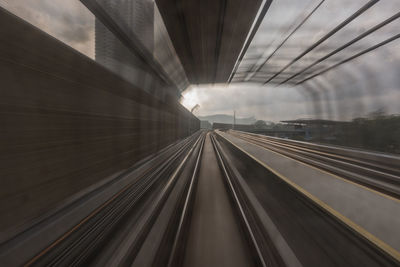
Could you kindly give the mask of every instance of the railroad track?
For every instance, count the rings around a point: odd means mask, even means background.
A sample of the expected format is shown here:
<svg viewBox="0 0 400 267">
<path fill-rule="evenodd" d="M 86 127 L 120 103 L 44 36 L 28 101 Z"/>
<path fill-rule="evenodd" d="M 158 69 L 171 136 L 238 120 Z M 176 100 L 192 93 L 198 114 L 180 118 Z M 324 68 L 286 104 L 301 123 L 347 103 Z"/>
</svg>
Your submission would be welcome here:
<svg viewBox="0 0 400 267">
<path fill-rule="evenodd" d="M 88 265 L 96 259 L 100 252 L 104 252 L 103 249 L 111 249 L 107 246 L 109 239 L 124 239 L 124 233 L 119 230 L 131 225 L 136 231 L 129 236 L 136 235 L 129 249 L 137 249 L 155 217 L 161 205 L 163 200 L 170 190 L 187 159 L 199 141 L 201 136 L 197 134 L 185 140 L 171 148 L 161 161 L 159 160 L 154 164 L 142 171 L 140 175 L 131 182 L 123 186 L 107 200 L 76 224 L 60 236 L 56 237 L 53 241 L 36 252 L 35 241 L 38 226 L 33 226 L 24 233 L 2 244 L 0 250 L 0 262 L 6 266 L 55 266 L 77 266 Z M 46 219 L 48 222 L 42 223 L 41 228 L 50 228 L 41 232 L 45 235 L 52 235 L 52 225 L 61 215 L 61 211 Z M 66 212 L 70 212 L 66 206 Z M 33 256 L 29 259 L 29 253 Z"/>
<path fill-rule="evenodd" d="M 265 148 L 310 165 L 316 167 L 377 190 L 400 199 L 400 169 L 396 165 L 400 160 L 393 156 L 386 158 L 378 154 L 373 155 L 365 152 L 359 152 L 355 150 L 343 149 L 336 147 L 329 148 L 328 146 L 310 144 L 277 138 L 273 138 L 254 134 L 249 134 L 232 130 L 231 134 L 244 140 Z"/>
<path fill-rule="evenodd" d="M 141 171 L 139 177 L 121 188 L 83 219 L 26 260 L 12 261 L 11 257 L 23 251 L 24 246 L 14 249 L 14 254 L 1 251 L 4 245 L 0 246 L 0 262 L 12 266 L 149 266 L 210 266 L 210 262 L 219 267 L 227 260 L 231 262 L 229 266 L 286 266 L 290 267 L 309 266 L 367 266 L 394 266 L 393 261 L 383 253 L 348 229 L 307 198 L 269 173 L 250 158 L 231 147 L 217 133 L 202 132 L 170 148 L 160 160 Z M 214 258 L 208 253 L 196 253 L 203 248 L 209 248 L 218 257 Z M 216 231 L 219 226 L 223 226 L 223 233 Z M 256 137 L 246 139 L 255 143 Z M 227 253 L 231 248 L 238 253 Z"/>
<path fill-rule="evenodd" d="M 149 236 L 149 241 L 158 243 L 157 248 L 161 247 L 164 249 L 158 249 L 156 254 L 152 253 L 155 247 L 149 246 L 134 261 L 133 266 L 192 266 L 193 261 L 197 261 L 195 266 L 205 266 L 206 259 L 191 258 L 193 256 L 189 248 L 193 245 L 189 236 L 194 226 L 196 218 L 193 213 L 200 213 L 200 217 L 213 217 L 212 211 L 197 210 L 195 203 L 200 198 L 196 198 L 196 194 L 201 194 L 200 190 L 199 179 L 206 179 L 203 174 L 205 168 L 212 168 L 209 164 L 217 164 L 222 176 L 220 178 L 217 174 L 211 179 L 218 179 L 222 178 L 224 186 L 216 190 L 219 201 L 223 202 L 222 196 L 227 196 L 234 213 L 234 220 L 239 223 L 240 229 L 236 234 L 241 236 L 242 244 L 245 249 L 249 253 L 249 257 L 244 260 L 247 266 L 282 266 L 282 264 L 275 265 L 271 265 L 270 250 L 263 250 L 260 244 L 264 239 L 264 235 L 258 235 L 255 222 L 251 215 L 251 211 L 248 204 L 244 203 L 244 198 L 239 193 L 236 185 L 223 157 L 220 146 L 211 133 L 208 137 L 204 137 L 200 147 L 196 153 L 196 159 L 190 173 L 190 178 L 186 183 L 184 192 L 180 198 L 179 203 L 174 203 L 178 212 L 174 213 L 169 218 L 160 218 L 160 224 L 168 225 L 162 229 L 173 229 L 168 235 L 168 231 L 157 231 L 157 229 L 152 229 L 156 232 L 163 232 L 163 235 L 157 237 L 161 241 L 154 241 L 154 236 Z M 204 151 L 204 147 L 206 142 L 209 150 L 211 144 L 217 161 L 211 161 L 203 155 Z M 195 239 L 196 245 L 200 250 L 204 243 L 212 244 L 213 243 L 206 236 Z M 218 252 L 220 250 L 222 262 L 226 261 L 223 251 L 228 246 L 237 245 L 228 243 L 223 247 L 212 247 Z M 235 259 L 239 262 L 244 259 L 237 255 L 227 255 L 231 258 Z M 233 222 L 229 218 L 225 218 L 224 224 L 227 225 Z M 282 263 L 282 260 L 275 254 L 278 259 L 275 263 Z M 205 253 L 204 258 L 211 256 Z M 166 203 L 166 210 L 168 207 L 168 203 Z M 203 226 L 207 227 L 205 223 Z"/>
<path fill-rule="evenodd" d="M 9 262 L 8 266 L 22 265 L 27 266 L 185 266 L 184 260 L 189 257 L 186 250 L 197 188 L 200 168 L 207 169 L 208 165 L 202 165 L 203 152 L 206 134 L 202 133 L 176 147 L 167 159 L 158 164 L 144 170 L 138 178 L 125 186 L 70 229 L 41 249 L 34 253 L 32 257 L 26 260 L 9 258 L 20 252 L 23 246 L 9 253 L 0 251 L 0 259 L 2 263 Z M 251 220 L 247 218 L 249 211 L 241 202 L 213 137 L 209 137 L 209 142 L 215 150 L 218 161 L 212 163 L 220 166 L 224 179 L 225 188 L 219 191 L 217 195 L 229 195 L 235 215 L 233 224 L 240 220 L 241 230 L 236 233 L 241 236 L 245 250 L 249 249 L 249 259 L 245 266 L 267 266 L 264 261 L 262 252 L 259 247 L 251 225 Z M 3 244 L 3 248 L 7 248 L 7 244 Z"/>
<path fill-rule="evenodd" d="M 282 266 L 286 265 L 285 262 L 293 261 L 293 266 L 302 266 L 295 257 L 293 253 L 288 253 L 283 255 L 279 253 L 269 234 L 263 227 L 263 222 L 260 220 L 259 213 L 263 213 L 258 206 L 250 199 L 253 195 L 246 186 L 243 179 L 229 160 L 225 152 L 222 148 L 216 137 L 212 135 L 212 142 L 218 159 L 218 163 L 222 170 L 225 178 L 225 182 L 230 193 L 230 196 L 237 213 L 247 240 L 252 250 L 253 257 L 256 266 Z M 283 240 L 281 236 L 277 231 L 275 237 L 279 236 Z M 282 256 L 286 257 L 285 260 Z"/>
<path fill-rule="evenodd" d="M 322 206 L 302 190 L 283 179 L 243 150 L 230 141 L 223 135 L 217 132 L 217 138 L 222 147 L 222 151 L 225 155 L 225 160 L 234 175 L 234 179 L 243 193 L 242 195 L 247 201 L 249 207 L 252 211 L 252 215 L 260 230 L 257 235 L 266 235 L 271 238 L 267 246 L 275 248 L 269 256 L 270 258 L 277 254 L 283 260 L 283 264 L 269 263 L 269 266 L 399 266 L 397 254 L 383 250 L 373 242 L 347 224 L 340 218 L 334 215 L 326 206 Z"/>
</svg>

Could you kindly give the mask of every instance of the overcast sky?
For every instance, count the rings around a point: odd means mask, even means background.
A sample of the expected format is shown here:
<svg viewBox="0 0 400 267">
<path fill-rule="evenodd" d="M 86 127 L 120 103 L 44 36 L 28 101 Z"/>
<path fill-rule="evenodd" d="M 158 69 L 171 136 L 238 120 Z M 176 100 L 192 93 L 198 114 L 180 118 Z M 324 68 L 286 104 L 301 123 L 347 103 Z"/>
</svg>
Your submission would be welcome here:
<svg viewBox="0 0 400 267">
<path fill-rule="evenodd" d="M 207 86 L 192 86 L 184 95 L 182 102 L 189 109 L 197 103 L 201 106 L 195 113 L 199 115 L 207 115 L 216 113 L 231 114 L 236 110 L 236 114 L 243 117 L 254 116 L 260 119 L 275 121 L 300 118 L 320 118 L 342 120 L 349 120 L 355 117 L 363 116 L 378 109 L 382 109 L 391 114 L 400 114 L 400 40 L 391 43 L 340 66 L 297 87 L 239 83 L 228 86 L 221 85 Z M 267 72 L 276 72 L 334 28 L 368 2 L 368 0 L 325 0 L 311 17 L 273 54 L 273 52 L 321 0 L 282 0 L 273 1 L 239 68 L 250 71 L 253 64 L 259 65 L 272 54 L 273 55 L 261 70 Z M 400 11 L 400 0 L 385 0 L 379 2 L 286 70 L 289 72 L 306 66 Z M 399 33 L 400 19 L 397 20 L 374 32 L 367 37 L 330 58 L 331 62 L 338 62 Z"/>
<path fill-rule="evenodd" d="M 79 0 L 0 0 L 0 5 L 15 14 L 23 18 L 32 24 L 71 46 L 75 49 L 88 56 L 94 59 L 94 17 Z"/>
<path fill-rule="evenodd" d="M 400 42 L 398 41 L 380 50 L 376 51 L 350 63 L 345 64 L 330 72 L 309 82 L 304 86 L 291 87 L 287 86 L 263 86 L 259 84 L 237 83 L 239 84 L 223 85 L 193 86 L 183 93 L 182 104 L 189 109 L 198 103 L 200 107 L 195 113 L 196 115 L 225 114 L 232 114 L 235 109 L 237 116 L 242 117 L 254 116 L 259 119 L 274 121 L 301 118 L 320 118 L 342 120 L 349 120 L 355 117 L 365 116 L 369 113 L 378 109 L 383 109 L 390 114 L 400 114 L 400 62 L 399 58 Z"/>
<path fill-rule="evenodd" d="M 381 107 L 389 113 L 400 113 L 400 41 L 397 40 L 389 44 L 307 82 L 304 86 L 291 87 L 242 83 L 238 84 L 193 86 L 184 92 L 183 105 L 190 109 L 196 104 L 201 105 L 195 114 L 199 115 L 222 114 L 232 114 L 235 109 L 239 117 L 255 116 L 260 119 L 275 121 L 289 119 L 314 117 L 345 120 L 364 115 Z M 0 0 L 0 5 L 71 46 L 89 57 L 94 58 L 94 16 L 77 0 Z M 310 19 L 287 42 L 266 65 L 267 71 L 285 65 L 285 60 L 293 58 L 368 1 L 366 0 L 326 0 Z M 261 59 L 268 56 L 293 29 L 321 0 L 281 0 L 273 2 L 245 57 L 255 56 Z M 329 39 L 298 63 L 310 62 L 310 57 L 317 57 L 353 38 L 358 34 L 386 19 L 400 10 L 400 0 L 383 0 Z M 359 43 L 351 49 L 363 49 L 394 35 L 399 33 L 400 24 L 398 19 Z M 353 53 L 349 50 L 338 55 L 337 60 Z"/>
</svg>

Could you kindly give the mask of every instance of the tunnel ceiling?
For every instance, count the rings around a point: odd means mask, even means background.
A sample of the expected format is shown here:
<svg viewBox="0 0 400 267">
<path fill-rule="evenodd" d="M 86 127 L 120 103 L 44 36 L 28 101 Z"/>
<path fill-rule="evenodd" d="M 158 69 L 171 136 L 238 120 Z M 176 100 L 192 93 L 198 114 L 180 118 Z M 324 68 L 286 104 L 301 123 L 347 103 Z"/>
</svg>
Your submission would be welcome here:
<svg viewBox="0 0 400 267">
<path fill-rule="evenodd" d="M 214 83 L 223 83 L 228 81 L 238 57 L 245 42 L 261 4 L 263 0 L 255 0 L 251 1 L 245 0 L 204 0 L 200 1 L 196 0 L 156 0 L 156 2 L 173 43 L 191 84 Z"/>
</svg>

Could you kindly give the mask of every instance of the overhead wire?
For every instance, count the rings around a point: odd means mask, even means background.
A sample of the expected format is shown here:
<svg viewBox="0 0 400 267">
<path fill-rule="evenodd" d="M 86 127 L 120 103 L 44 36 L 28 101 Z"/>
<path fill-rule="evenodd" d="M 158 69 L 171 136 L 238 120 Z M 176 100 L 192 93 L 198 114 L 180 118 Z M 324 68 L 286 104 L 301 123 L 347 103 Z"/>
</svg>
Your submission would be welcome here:
<svg viewBox="0 0 400 267">
<path fill-rule="evenodd" d="M 335 64 L 323 70 L 296 83 L 296 85 L 298 85 L 304 83 L 304 82 L 314 78 L 315 77 L 327 72 L 330 70 L 350 61 L 376 49 L 380 47 L 396 40 L 400 38 L 400 34 L 396 34 L 396 35 L 389 38 L 373 46 L 366 49 Z"/>
<path fill-rule="evenodd" d="M 264 85 L 268 83 L 300 59 L 317 47 L 329 38 L 340 30 L 362 14 L 378 2 L 381 0 L 371 0 L 368 2 L 358 10 L 349 17 L 342 22 L 313 44 L 303 52 L 291 61 L 279 71 L 271 77 L 265 82 L 264 81 Z"/>
<path fill-rule="evenodd" d="M 229 84 L 231 82 L 246 52 L 259 28 L 259 27 L 265 16 L 272 2 L 272 0 L 264 0 L 261 8 L 259 11 L 253 24 L 249 34 L 246 39 L 244 46 L 243 46 L 241 51 L 232 71 L 228 80 Z"/>
<path fill-rule="evenodd" d="M 259 65 L 255 71 L 250 74 L 251 77 L 250 78 L 254 76 L 255 73 L 259 72 L 259 71 L 273 56 L 286 42 L 293 34 L 297 32 L 297 30 L 303 26 L 303 25 L 315 12 L 325 1 L 326 0 L 321 0 L 312 10 L 295 28 L 276 48 L 265 60 L 262 64 Z"/>
<path fill-rule="evenodd" d="M 399 12 L 382 22 L 371 28 L 350 41 L 324 56 L 314 62 L 300 71 L 291 76 L 280 83 L 278 84 L 281 85 L 285 83 L 303 73 L 308 70 L 312 67 L 324 61 L 334 55 L 353 44 L 361 40 L 379 29 L 389 24 L 399 18 L 400 18 L 400 12 Z"/>
</svg>

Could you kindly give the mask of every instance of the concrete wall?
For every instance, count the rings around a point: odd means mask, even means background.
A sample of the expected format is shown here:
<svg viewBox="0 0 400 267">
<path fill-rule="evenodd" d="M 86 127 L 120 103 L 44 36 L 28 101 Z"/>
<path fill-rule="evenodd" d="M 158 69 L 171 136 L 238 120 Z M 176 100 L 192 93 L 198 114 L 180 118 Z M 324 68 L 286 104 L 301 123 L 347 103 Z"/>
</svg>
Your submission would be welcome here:
<svg viewBox="0 0 400 267">
<path fill-rule="evenodd" d="M 179 139 L 188 135 L 188 123 L 191 119 L 192 132 L 198 129 L 201 122 L 174 100 L 161 102 L 141 89 L 135 87 L 86 57 L 20 19 L 0 8 L 0 100 L 0 233 L 29 221 L 56 206 L 71 195 L 108 176 L 127 168 L 140 159 Z"/>
</svg>

